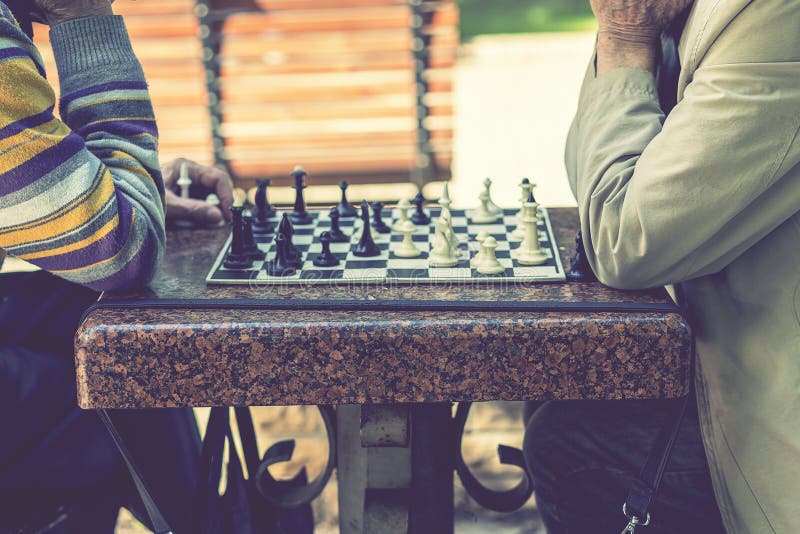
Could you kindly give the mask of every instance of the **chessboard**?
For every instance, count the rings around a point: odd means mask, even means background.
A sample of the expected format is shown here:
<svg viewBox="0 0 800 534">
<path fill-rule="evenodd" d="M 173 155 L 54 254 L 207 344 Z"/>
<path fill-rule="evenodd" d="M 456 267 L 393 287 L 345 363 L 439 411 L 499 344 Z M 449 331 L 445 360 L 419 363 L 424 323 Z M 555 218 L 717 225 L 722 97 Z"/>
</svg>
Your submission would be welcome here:
<svg viewBox="0 0 800 534">
<path fill-rule="evenodd" d="M 373 239 L 380 249 L 380 255 L 372 257 L 358 257 L 353 254 L 362 224 L 362 218 L 341 218 L 338 223 L 342 230 L 351 237 L 348 243 L 330 243 L 331 252 L 341 261 L 336 267 L 317 267 L 312 260 L 323 251 L 319 236 L 332 227 L 328 211 L 308 211 L 312 218 L 311 224 L 294 225 L 292 242 L 302 253 L 302 266 L 287 276 L 269 276 L 263 266 L 276 254 L 276 233 L 254 234 L 259 250 L 266 253 L 266 259 L 255 261 L 249 269 L 229 269 L 222 265 L 231 246 L 232 236 L 227 239 L 206 278 L 208 284 L 294 285 L 360 283 L 412 284 L 417 283 L 529 282 L 558 282 L 566 279 L 547 209 L 539 208 L 540 219 L 537 225 L 540 244 L 548 258 L 543 264 L 533 266 L 520 264 L 515 258 L 515 251 L 521 244 L 510 235 L 518 225 L 516 217 L 519 210 L 505 209 L 494 223 L 476 224 L 471 219 L 472 210 L 450 210 L 453 229 L 459 242 L 460 260 L 454 267 L 430 267 L 428 259 L 435 233 L 434 224 L 442 209 L 434 207 L 426 211 L 432 220 L 429 224 L 416 226 L 412 240 L 422 252 L 420 256 L 409 259 L 395 256 L 392 251 L 403 241 L 403 235 L 395 230 L 384 234 L 372 231 Z M 505 269 L 503 273 L 491 275 L 481 274 L 470 266 L 470 260 L 480 249 L 475 237 L 481 232 L 486 232 L 497 240 L 496 257 Z M 399 210 L 395 208 L 385 212 L 389 227 L 400 217 Z M 272 220 L 276 228 L 283 212 L 279 211 Z"/>
</svg>

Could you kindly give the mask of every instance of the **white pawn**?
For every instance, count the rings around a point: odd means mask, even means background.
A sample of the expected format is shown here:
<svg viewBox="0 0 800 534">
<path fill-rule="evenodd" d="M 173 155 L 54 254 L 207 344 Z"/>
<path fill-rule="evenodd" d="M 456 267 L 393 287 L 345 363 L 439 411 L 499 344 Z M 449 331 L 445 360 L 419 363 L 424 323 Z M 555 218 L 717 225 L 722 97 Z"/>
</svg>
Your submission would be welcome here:
<svg viewBox="0 0 800 534">
<path fill-rule="evenodd" d="M 485 190 L 479 194 L 480 206 L 477 211 L 473 214 L 472 219 L 474 223 L 479 224 L 491 223 L 496 222 L 498 217 L 496 213 L 492 212 L 489 207 L 489 197 Z"/>
<path fill-rule="evenodd" d="M 485 249 L 483 243 L 489 236 L 488 232 L 482 230 L 476 237 L 476 242 L 478 243 L 479 247 L 477 254 L 471 259 L 470 264 L 471 268 L 477 268 L 480 263 L 482 262 L 485 257 Z"/>
<path fill-rule="evenodd" d="M 402 227 L 403 229 L 405 221 L 410 221 L 408 213 L 412 207 L 408 199 L 402 198 L 398 203 L 397 207 L 399 211 L 400 215 L 399 219 L 393 224 L 392 229 L 397 232 L 403 232 Z"/>
<path fill-rule="evenodd" d="M 416 246 L 413 241 L 413 236 L 416 231 L 416 227 L 409 219 L 403 222 L 402 227 L 399 231 L 403 234 L 403 240 L 394 251 L 395 256 L 403 258 L 413 258 L 421 255 L 421 251 Z"/>
<path fill-rule="evenodd" d="M 523 265 L 539 265 L 546 262 L 548 258 L 545 252 L 540 245 L 538 232 L 536 211 L 537 213 L 538 204 L 534 202 L 525 202 L 526 215 L 523 219 L 523 224 L 525 231 L 525 236 L 522 243 L 517 251 L 517 261 Z"/>
<path fill-rule="evenodd" d="M 443 232 L 437 230 L 437 232 L 434 237 L 433 246 L 429 256 L 429 265 L 432 267 L 451 267 L 457 265 L 459 258 L 453 255 L 449 241 Z"/>
<path fill-rule="evenodd" d="M 494 237 L 490 236 L 483 241 L 484 253 L 483 261 L 476 267 L 477 273 L 491 275 L 505 273 L 505 268 L 500 263 L 496 257 L 495 250 L 497 247 L 497 243 Z"/>
<path fill-rule="evenodd" d="M 483 181 L 485 190 L 488 200 L 487 204 L 489 211 L 498 215 L 502 214 L 503 210 L 494 203 L 491 198 L 491 193 L 490 188 L 491 190 L 492 180 L 488 177 Z"/>
</svg>

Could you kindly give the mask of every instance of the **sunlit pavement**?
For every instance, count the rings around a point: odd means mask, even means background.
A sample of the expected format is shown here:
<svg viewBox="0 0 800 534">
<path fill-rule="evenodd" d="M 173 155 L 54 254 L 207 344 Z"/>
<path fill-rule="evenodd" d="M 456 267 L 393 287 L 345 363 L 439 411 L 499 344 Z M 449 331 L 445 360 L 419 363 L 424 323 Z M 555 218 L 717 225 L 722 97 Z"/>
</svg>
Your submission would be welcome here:
<svg viewBox="0 0 800 534">
<path fill-rule="evenodd" d="M 534 178 L 538 184 L 537 200 L 546 205 L 561 206 L 575 206 L 575 201 L 567 184 L 563 161 L 563 149 L 569 126 L 576 107 L 579 88 L 592 51 L 594 35 L 586 33 L 555 33 L 512 36 L 482 36 L 462 46 L 459 62 L 455 75 L 455 160 L 451 190 L 455 203 L 465 207 L 475 205 L 485 177 L 493 177 L 493 198 L 499 205 L 517 205 L 519 194 L 517 185 L 522 177 Z"/>
</svg>

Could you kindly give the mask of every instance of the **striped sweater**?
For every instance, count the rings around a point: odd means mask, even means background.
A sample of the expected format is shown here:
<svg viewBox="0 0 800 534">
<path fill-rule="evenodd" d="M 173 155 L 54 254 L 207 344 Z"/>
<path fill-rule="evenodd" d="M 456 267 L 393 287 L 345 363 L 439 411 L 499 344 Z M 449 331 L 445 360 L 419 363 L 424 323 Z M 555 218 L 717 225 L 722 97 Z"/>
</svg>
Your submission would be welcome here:
<svg viewBox="0 0 800 534">
<path fill-rule="evenodd" d="M 165 244 L 164 221 L 164 190 L 157 157 L 157 131 L 150 99 L 141 67 L 134 54 L 121 16 L 90 17 L 66 22 L 51 29 L 50 35 L 60 80 L 60 119 L 54 116 L 54 91 L 47 81 L 39 54 L 29 38 L 20 29 L 6 5 L 0 2 L 0 262 L 5 252 L 66 279 L 98 290 L 126 288 L 149 282 L 162 258 Z"/>
</svg>

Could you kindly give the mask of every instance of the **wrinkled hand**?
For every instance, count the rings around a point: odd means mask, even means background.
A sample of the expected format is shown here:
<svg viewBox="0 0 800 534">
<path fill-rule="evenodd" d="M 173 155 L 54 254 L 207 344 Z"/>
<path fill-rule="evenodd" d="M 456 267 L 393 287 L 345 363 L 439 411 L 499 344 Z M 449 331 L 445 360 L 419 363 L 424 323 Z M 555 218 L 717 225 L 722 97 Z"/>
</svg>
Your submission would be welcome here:
<svg viewBox="0 0 800 534">
<path fill-rule="evenodd" d="M 167 220 L 189 220 L 199 224 L 212 225 L 225 220 L 230 220 L 230 209 L 233 203 L 233 186 L 230 176 L 225 172 L 215 167 L 201 165 L 189 160 L 179 158 L 162 166 L 162 171 L 166 192 L 166 214 Z M 180 173 L 181 163 L 187 163 L 188 172 L 192 182 L 190 193 L 201 198 L 182 198 L 177 183 Z M 212 206 L 205 201 L 206 196 L 211 193 L 216 194 L 220 201 L 219 207 Z"/>
<path fill-rule="evenodd" d="M 692 4 L 694 0 L 589 0 L 598 21 L 597 64 L 598 75 L 615 67 L 637 67 L 653 71 L 655 60 L 655 53 L 663 29 Z"/>
<path fill-rule="evenodd" d="M 31 16 L 35 21 L 53 26 L 73 19 L 101 15 L 108 15 L 113 14 L 111 5 L 114 0 L 32 0 Z"/>
<path fill-rule="evenodd" d="M 642 44 L 649 44 L 658 40 L 662 30 L 691 4 L 694 0 L 590 0 L 591 6 L 597 18 L 600 33 L 607 33 L 620 39 Z"/>
</svg>

